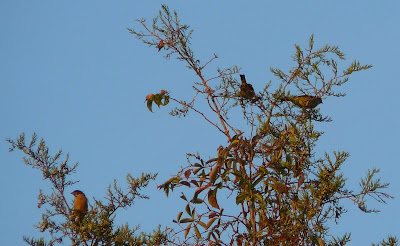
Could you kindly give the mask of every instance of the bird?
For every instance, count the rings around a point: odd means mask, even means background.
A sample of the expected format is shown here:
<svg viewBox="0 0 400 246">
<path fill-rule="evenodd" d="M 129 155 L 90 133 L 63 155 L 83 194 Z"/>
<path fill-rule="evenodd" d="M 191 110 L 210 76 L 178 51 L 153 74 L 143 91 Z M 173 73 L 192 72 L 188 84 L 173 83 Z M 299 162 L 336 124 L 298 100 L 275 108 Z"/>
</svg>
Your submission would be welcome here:
<svg viewBox="0 0 400 246">
<path fill-rule="evenodd" d="M 157 46 L 158 49 L 158 53 L 164 46 L 165 45 L 163 40 L 161 40 Z"/>
<path fill-rule="evenodd" d="M 302 96 L 297 96 L 290 98 L 285 97 L 284 96 L 283 101 L 289 101 L 301 108 L 313 109 L 314 108 L 320 104 L 322 103 L 322 101 L 321 97 L 306 95 L 300 95 Z"/>
<path fill-rule="evenodd" d="M 256 97 L 256 95 L 254 89 L 252 85 L 246 82 L 246 79 L 244 74 L 240 74 L 241 82 L 240 88 L 241 90 L 239 94 L 242 97 L 250 100 Z"/>
<path fill-rule="evenodd" d="M 82 191 L 78 190 L 76 190 L 70 193 L 74 195 L 74 207 L 73 212 L 77 220 L 74 219 L 75 222 L 81 223 L 85 215 L 87 214 L 88 210 L 88 201 L 85 195 Z"/>
</svg>

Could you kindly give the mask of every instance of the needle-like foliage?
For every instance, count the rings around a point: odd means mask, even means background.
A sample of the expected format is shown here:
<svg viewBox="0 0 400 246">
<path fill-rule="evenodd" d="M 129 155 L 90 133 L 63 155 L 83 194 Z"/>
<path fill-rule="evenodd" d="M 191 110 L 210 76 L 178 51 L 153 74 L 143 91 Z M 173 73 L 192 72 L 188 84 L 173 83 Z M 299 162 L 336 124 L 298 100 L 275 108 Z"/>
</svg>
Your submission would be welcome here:
<svg viewBox="0 0 400 246">
<path fill-rule="evenodd" d="M 256 92 L 241 74 L 241 84 L 238 80 L 239 67 L 217 69 L 214 77 L 206 78 L 204 69 L 209 69 L 216 55 L 203 63 L 195 57 L 191 44 L 191 31 L 188 25 L 182 24 L 176 12 L 172 12 L 164 4 L 158 15 L 150 24 L 143 19 L 138 20 L 139 29 L 128 29 L 133 35 L 169 58 L 174 57 L 186 63 L 198 78 L 199 82 L 194 83 L 194 92 L 191 101 L 180 100 L 178 95 L 168 94 L 168 103 L 155 103 L 159 106 L 166 106 L 170 101 L 178 104 L 171 114 L 175 116 L 186 115 L 190 112 L 198 114 L 210 125 L 226 137 L 226 142 L 214 143 L 218 147 L 211 158 L 205 158 L 197 153 L 187 155 L 188 163 L 174 176 L 159 186 L 167 195 L 179 188 L 182 192 L 181 199 L 187 204 L 174 220 L 179 229 L 170 234 L 169 243 L 177 245 L 343 245 L 350 240 L 350 233 L 340 237 L 329 237 L 329 221 L 337 221 L 346 212 L 343 201 L 350 200 L 364 212 L 378 212 L 367 207 L 368 197 L 382 203 L 393 197 L 381 191 L 389 186 L 375 177 L 379 170 L 374 169 L 360 182 L 360 190 L 350 190 L 346 185 L 346 179 L 341 170 L 350 154 L 344 151 L 330 153 L 316 153 L 314 149 L 323 133 L 315 128 L 315 122 L 326 123 L 332 120 L 319 107 L 327 98 L 346 96 L 338 89 L 348 81 L 352 73 L 369 69 L 373 65 L 361 65 L 359 61 L 354 61 L 344 69 L 339 69 L 345 59 L 345 55 L 337 46 L 325 45 L 320 48 L 316 47 L 313 34 L 307 47 L 295 46 L 292 69 L 286 71 L 276 68 L 270 68 L 276 79 L 266 84 L 263 90 Z M 242 112 L 247 127 L 240 127 L 244 123 L 231 120 L 228 114 Z M 162 94 L 150 94 L 147 99 L 148 108 L 154 102 L 148 99 Z M 209 111 L 200 110 L 199 105 L 208 105 Z M 277 85 L 275 90 L 270 89 L 271 82 Z"/>
<path fill-rule="evenodd" d="M 164 233 L 158 228 L 151 234 L 142 233 L 138 232 L 139 227 L 131 228 L 126 224 L 119 226 L 114 224 L 116 213 L 119 209 L 125 209 L 131 207 L 136 199 L 148 199 L 148 197 L 141 194 L 140 190 L 148 186 L 149 182 L 155 179 L 156 175 L 152 174 L 143 174 L 138 178 L 134 178 L 129 174 L 127 174 L 127 187 L 124 189 L 119 186 L 115 179 L 113 185 L 108 188 L 104 201 L 94 199 L 94 204 L 90 206 L 90 210 L 83 220 L 81 224 L 74 223 L 73 216 L 73 207 L 67 196 L 66 190 L 74 190 L 72 187 L 79 181 L 71 180 L 71 176 L 77 171 L 78 163 L 71 165 L 68 162 L 69 158 L 67 153 L 65 159 L 61 159 L 63 153 L 60 149 L 55 155 L 51 155 L 48 147 L 42 138 L 37 146 L 37 135 L 33 134 L 28 145 L 25 140 L 25 134 L 21 134 L 16 140 L 7 139 L 11 146 L 10 151 L 17 149 L 22 151 L 26 156 L 24 159 L 25 164 L 41 171 L 44 180 L 50 181 L 51 187 L 51 192 L 47 193 L 40 190 L 38 198 L 38 208 L 43 209 L 42 220 L 35 227 L 42 233 L 48 232 L 51 238 L 47 241 L 43 238 L 39 239 L 24 237 L 24 241 L 30 245 L 35 246 L 64 244 L 81 245 L 161 245 L 166 239 Z"/>
</svg>

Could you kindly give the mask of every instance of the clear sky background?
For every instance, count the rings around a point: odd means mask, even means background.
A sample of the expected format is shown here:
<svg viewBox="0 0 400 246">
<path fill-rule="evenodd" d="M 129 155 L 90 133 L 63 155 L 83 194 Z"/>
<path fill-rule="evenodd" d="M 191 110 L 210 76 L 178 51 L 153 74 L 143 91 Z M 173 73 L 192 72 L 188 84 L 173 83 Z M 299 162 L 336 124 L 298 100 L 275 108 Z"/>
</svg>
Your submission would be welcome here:
<svg viewBox="0 0 400 246">
<path fill-rule="evenodd" d="M 125 28 L 139 26 L 134 20 L 143 17 L 150 20 L 157 14 L 162 1 L 0 1 L 0 116 L 0 241 L 2 245 L 22 245 L 22 235 L 41 237 L 33 226 L 39 221 L 41 213 L 37 208 L 37 190 L 50 188 L 39 172 L 24 165 L 19 152 L 9 153 L 6 138 L 15 138 L 24 131 L 28 140 L 33 132 L 44 138 L 54 154 L 60 148 L 70 153 L 71 164 L 79 161 L 79 168 L 74 178 L 81 181 L 70 190 L 81 189 L 93 201 L 93 196 L 99 199 L 105 196 L 107 187 L 115 178 L 123 184 L 128 171 L 137 177 L 143 172 L 159 172 L 158 179 L 142 192 L 150 196 L 151 200 L 140 200 L 130 209 L 122 211 L 117 219 L 118 223 L 140 224 L 143 230 L 149 232 L 158 224 L 168 226 L 185 204 L 174 196 L 168 198 L 155 187 L 167 179 L 186 163 L 185 153 L 198 151 L 206 157 L 214 153 L 219 145 L 226 143 L 222 135 L 193 113 L 182 119 L 169 116 L 170 106 L 150 113 L 143 101 L 147 94 L 166 89 L 175 97 L 188 99 L 192 92 L 191 87 L 196 80 L 194 73 L 177 60 L 164 60 L 163 54 L 135 39 Z M 216 53 L 220 58 L 207 69 L 208 75 L 215 75 L 215 69 L 238 65 L 256 90 L 261 90 L 267 81 L 278 82 L 269 71 L 269 67 L 288 69 L 294 65 L 291 56 L 294 52 L 294 43 L 306 45 L 311 34 L 315 35 L 316 48 L 327 43 L 340 46 L 348 59 L 342 63 L 341 69 L 355 59 L 364 64 L 374 64 L 372 69 L 355 74 L 341 90 L 348 95 L 344 98 L 328 98 L 320 108 L 323 113 L 332 117 L 333 121 L 320 126 L 326 133 L 318 143 L 317 151 L 347 150 L 351 155 L 343 170 L 350 188 L 357 189 L 359 180 L 372 167 L 380 168 L 382 181 L 392 183 L 387 192 L 397 198 L 384 205 L 371 202 L 382 213 L 376 214 L 363 214 L 350 202 L 345 203 L 349 211 L 331 231 L 335 235 L 352 232 L 352 242 L 347 245 L 369 245 L 384 238 L 389 234 L 400 236 L 399 167 L 399 94 L 400 16 L 400 1 L 261 1 L 256 2 L 243 1 L 168 1 L 169 7 L 178 11 L 182 22 L 190 25 L 195 31 L 193 35 L 193 49 L 202 62 Z"/>
</svg>

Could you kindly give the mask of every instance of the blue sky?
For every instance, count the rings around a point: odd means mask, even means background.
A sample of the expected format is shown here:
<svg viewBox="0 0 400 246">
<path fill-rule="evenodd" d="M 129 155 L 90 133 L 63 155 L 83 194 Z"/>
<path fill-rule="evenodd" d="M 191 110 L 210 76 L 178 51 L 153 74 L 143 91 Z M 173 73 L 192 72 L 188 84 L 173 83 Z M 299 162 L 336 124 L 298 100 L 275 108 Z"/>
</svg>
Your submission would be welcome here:
<svg viewBox="0 0 400 246">
<path fill-rule="evenodd" d="M 213 154 L 218 146 L 225 143 L 222 135 L 193 114 L 181 119 L 168 115 L 169 107 L 150 113 L 143 102 L 146 95 L 164 89 L 169 90 L 174 97 L 189 98 L 192 84 L 197 78 L 183 63 L 173 59 L 166 61 L 156 49 L 147 47 L 127 32 L 126 27 L 140 27 L 134 20 L 143 17 L 149 20 L 156 15 L 162 2 L 158 1 L 93 1 L 89 2 L 0 1 L 0 20 L 2 24 L 0 43 L 0 195 L 2 201 L 0 205 L 0 241 L 7 245 L 22 245 L 22 235 L 41 236 L 32 226 L 40 219 L 40 212 L 37 208 L 38 189 L 48 189 L 39 172 L 24 165 L 19 152 L 8 153 L 6 138 L 15 138 L 23 131 L 30 137 L 33 132 L 44 138 L 54 153 L 60 148 L 70 153 L 70 161 L 81 163 L 74 178 L 81 181 L 73 188 L 82 190 L 90 197 L 105 197 L 107 186 L 115 179 L 123 183 L 128 172 L 137 177 L 142 172 L 158 172 L 159 176 L 145 192 L 152 199 L 138 201 L 130 210 L 121 211 L 118 221 L 141 225 L 144 231 L 149 231 L 158 224 L 171 225 L 171 221 L 184 206 L 175 196 L 168 198 L 155 188 L 186 163 L 185 153 L 198 151 L 205 156 Z M 267 1 L 255 3 L 232 1 L 168 1 L 169 7 L 178 11 L 182 22 L 188 24 L 195 30 L 192 41 L 194 50 L 202 61 L 216 53 L 220 58 L 207 69 L 208 75 L 214 75 L 216 66 L 222 68 L 238 65 L 256 90 L 261 90 L 267 81 L 277 82 L 269 71 L 270 67 L 289 69 L 292 65 L 293 44 L 306 45 L 311 34 L 315 34 L 316 47 L 327 43 L 339 46 L 346 55 L 342 68 L 356 58 L 363 64 L 374 64 L 373 69 L 355 74 L 341 90 L 348 95 L 344 98 L 328 98 L 321 107 L 322 112 L 331 116 L 333 121 L 320 127 L 326 132 L 320 141 L 316 151 L 347 150 L 351 155 L 343 170 L 350 188 L 356 189 L 360 178 L 372 167 L 380 168 L 382 180 L 391 184 L 387 192 L 396 197 L 386 205 L 370 203 L 383 212 L 376 214 L 363 214 L 350 202 L 346 203 L 349 212 L 332 229 L 333 235 L 352 232 L 352 242 L 347 245 L 369 245 L 391 234 L 399 236 L 400 203 L 398 197 L 400 182 L 397 176 L 400 172 L 398 152 L 400 132 L 398 127 L 400 106 L 398 95 L 400 87 L 398 72 L 400 48 L 399 14 L 400 2 L 356 1 L 295 1 Z"/>
</svg>

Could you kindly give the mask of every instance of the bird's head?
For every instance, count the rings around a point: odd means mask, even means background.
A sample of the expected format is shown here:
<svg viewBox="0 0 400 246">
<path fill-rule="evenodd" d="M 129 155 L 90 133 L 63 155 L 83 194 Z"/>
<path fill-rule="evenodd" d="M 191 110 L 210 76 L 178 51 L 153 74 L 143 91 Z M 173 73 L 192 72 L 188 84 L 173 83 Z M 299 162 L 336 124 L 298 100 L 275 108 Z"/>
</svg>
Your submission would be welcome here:
<svg viewBox="0 0 400 246">
<path fill-rule="evenodd" d="M 242 84 L 246 84 L 246 79 L 244 74 L 240 74 L 240 76 Z"/>
<path fill-rule="evenodd" d="M 70 193 L 73 194 L 76 198 L 77 195 L 81 194 L 85 195 L 84 194 L 83 192 L 79 190 L 76 190 Z"/>
</svg>

